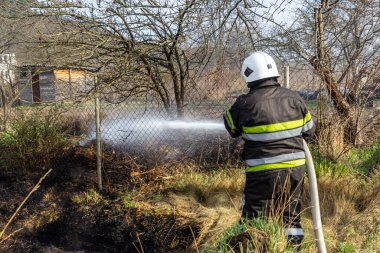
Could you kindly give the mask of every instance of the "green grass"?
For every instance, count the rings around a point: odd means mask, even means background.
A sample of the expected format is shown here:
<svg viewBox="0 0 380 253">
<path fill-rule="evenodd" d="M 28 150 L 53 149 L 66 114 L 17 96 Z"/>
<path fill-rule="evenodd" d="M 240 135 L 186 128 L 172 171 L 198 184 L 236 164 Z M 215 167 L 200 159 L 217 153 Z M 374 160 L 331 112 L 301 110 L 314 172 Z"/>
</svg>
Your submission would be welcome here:
<svg viewBox="0 0 380 253">
<path fill-rule="evenodd" d="M 339 178 L 349 174 L 351 173 L 350 167 L 343 163 L 339 161 L 335 161 L 329 158 L 323 156 L 319 153 L 317 152 L 313 152 L 313 158 L 315 169 L 315 170 L 317 177 L 324 176 L 330 176 L 334 178 Z"/>
<path fill-rule="evenodd" d="M 288 247 L 287 236 L 283 227 L 280 223 L 275 220 L 260 217 L 255 219 L 247 221 L 243 223 L 239 223 L 225 230 L 218 241 L 215 242 L 214 245 L 204 248 L 201 252 L 206 253 L 214 253 L 245 252 L 249 253 L 260 252 L 265 252 L 282 253 L 291 252 L 291 249 Z"/>
<path fill-rule="evenodd" d="M 351 243 L 344 242 L 340 242 L 338 245 L 338 250 L 335 252 L 344 253 L 353 253 L 357 252 L 355 250 L 354 244 L 353 246 Z"/>
<path fill-rule="evenodd" d="M 367 148 L 364 149 L 360 148 L 354 148 L 350 151 L 348 156 L 347 157 L 347 161 L 350 166 L 351 166 L 352 170 L 356 171 L 362 174 L 367 175 L 373 170 L 377 163 L 379 163 L 380 159 L 380 140 L 377 140 L 372 143 L 372 145 Z"/>
<path fill-rule="evenodd" d="M 375 140 L 369 147 L 365 148 L 352 148 L 348 153 L 343 156 L 338 160 L 333 160 L 322 155 L 317 151 L 313 149 L 313 157 L 316 173 L 318 177 L 322 175 L 327 175 L 335 178 L 339 178 L 343 176 L 348 175 L 356 174 L 364 176 L 368 176 L 368 174 L 374 170 L 375 166 L 379 163 L 380 159 L 380 140 Z"/>
</svg>

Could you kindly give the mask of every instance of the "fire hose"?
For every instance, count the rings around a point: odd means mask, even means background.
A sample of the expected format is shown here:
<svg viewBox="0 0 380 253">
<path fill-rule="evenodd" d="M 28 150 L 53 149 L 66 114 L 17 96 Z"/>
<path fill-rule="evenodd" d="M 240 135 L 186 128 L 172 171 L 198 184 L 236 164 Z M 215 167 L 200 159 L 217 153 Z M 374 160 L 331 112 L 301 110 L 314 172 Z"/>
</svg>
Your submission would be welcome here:
<svg viewBox="0 0 380 253">
<path fill-rule="evenodd" d="M 307 144 L 305 140 L 303 140 L 303 143 L 306 156 L 307 167 L 309 182 L 309 191 L 311 198 L 311 206 L 314 232 L 319 253 L 327 253 L 326 247 L 324 239 L 321 218 L 319 200 L 317 184 L 317 180 L 314 166 L 313 159 Z"/>
</svg>

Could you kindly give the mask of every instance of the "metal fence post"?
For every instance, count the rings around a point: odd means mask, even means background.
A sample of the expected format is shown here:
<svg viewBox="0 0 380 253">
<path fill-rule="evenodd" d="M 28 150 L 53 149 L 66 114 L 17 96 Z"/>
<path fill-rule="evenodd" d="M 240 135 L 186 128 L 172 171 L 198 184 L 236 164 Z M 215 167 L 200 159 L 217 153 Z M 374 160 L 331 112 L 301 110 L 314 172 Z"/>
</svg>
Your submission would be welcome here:
<svg viewBox="0 0 380 253">
<path fill-rule="evenodd" d="M 98 88 L 98 83 L 97 76 L 94 77 L 95 87 L 95 109 L 96 129 L 96 141 L 97 147 L 96 145 L 97 161 L 97 178 L 98 186 L 99 190 L 102 190 L 102 149 L 101 134 L 100 113 L 100 106 L 101 108 L 100 101 L 100 94 Z"/>
<path fill-rule="evenodd" d="M 289 66 L 287 63 L 284 68 L 284 82 L 285 88 L 289 88 L 287 89 L 291 88 L 289 86 L 289 75 L 290 69 L 289 71 Z"/>
</svg>

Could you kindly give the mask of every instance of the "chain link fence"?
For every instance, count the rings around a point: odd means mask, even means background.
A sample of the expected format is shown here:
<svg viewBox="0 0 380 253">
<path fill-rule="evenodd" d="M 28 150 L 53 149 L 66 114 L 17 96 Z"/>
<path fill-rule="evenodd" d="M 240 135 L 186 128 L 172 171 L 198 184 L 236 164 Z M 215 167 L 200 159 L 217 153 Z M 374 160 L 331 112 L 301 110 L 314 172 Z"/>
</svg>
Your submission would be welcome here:
<svg viewBox="0 0 380 253">
<path fill-rule="evenodd" d="M 59 68 L 52 66 L 33 66 L 27 65 L 20 67 L 12 73 L 18 81 L 16 86 L 8 79 L 2 78 L 2 92 L 12 98 L 6 101 L 2 100 L 1 124 L 4 128 L 20 117 L 30 117 L 45 116 L 54 117 L 60 121 L 64 127 L 66 133 L 76 137 L 80 145 L 89 145 L 95 142 L 97 135 L 95 107 L 95 98 L 99 95 L 99 126 L 98 137 L 101 132 L 102 150 L 108 152 L 121 152 L 136 156 L 142 159 L 155 161 L 159 160 L 163 162 L 173 160 L 191 159 L 198 162 L 209 162 L 224 163 L 238 154 L 238 141 L 231 140 L 224 128 L 222 116 L 226 109 L 230 107 L 238 96 L 248 91 L 241 76 L 238 68 L 211 70 L 198 78 L 186 87 L 183 117 L 178 118 L 176 112 L 176 105 L 173 93 L 169 93 L 172 99 L 170 108 L 165 107 L 160 97 L 153 89 L 132 96 L 119 90 L 125 84 L 107 85 L 100 80 L 96 81 L 95 75 L 84 69 L 71 67 Z M 289 72 L 289 88 L 298 91 L 306 101 L 314 116 L 318 114 L 317 100 L 324 92 L 324 87 L 322 82 L 310 66 L 301 64 L 279 63 L 280 76 L 279 81 L 282 85 L 286 82 L 286 68 Z"/>
<path fill-rule="evenodd" d="M 212 72 L 200 77 L 186 89 L 183 117 L 177 117 L 175 100 L 174 98 L 169 109 L 165 107 L 159 96 L 153 91 L 126 99 L 119 103 L 119 92 L 110 87 L 100 92 L 101 110 L 101 132 L 105 150 L 117 150 L 155 161 L 159 160 L 163 161 L 191 159 L 197 162 L 211 162 L 222 163 L 230 159 L 233 152 L 232 147 L 236 146 L 237 142 L 232 142 L 226 132 L 223 125 L 222 116 L 225 111 L 233 102 L 237 96 L 243 92 L 245 88 L 240 81 L 239 72 L 223 73 L 224 72 Z M 95 138 L 93 130 L 89 139 Z"/>
<path fill-rule="evenodd" d="M 158 151 L 166 145 L 172 146 L 176 142 L 183 148 L 192 149 L 193 143 L 213 139 L 223 139 L 227 136 L 223 126 L 222 115 L 240 94 L 248 92 L 238 69 L 227 69 L 223 70 L 213 71 L 200 77 L 186 89 L 183 118 L 177 118 L 174 98 L 169 109 L 165 108 L 159 96 L 153 91 L 133 96 L 128 96 L 111 86 L 99 85 L 99 91 L 101 108 L 100 115 L 102 138 L 106 147 L 138 153 L 142 149 L 150 149 Z M 14 119 L 24 115 L 51 113 L 57 115 L 66 123 L 70 134 L 83 137 L 82 144 L 87 143 L 94 139 L 96 135 L 94 102 L 96 93 L 94 75 L 83 70 L 74 68 L 58 69 L 53 67 L 23 66 L 14 72 L 18 84 L 2 84 L 3 88 L 8 91 L 10 99 L 4 103 L 8 102 L 9 111 L 2 110 L 2 125 L 9 124 Z M 290 89 L 309 91 L 316 90 L 316 78 L 312 71 L 303 66 L 290 66 Z M 279 69 L 281 73 L 280 83 L 284 84 L 285 69 L 282 65 Z"/>
<path fill-rule="evenodd" d="M 105 150 L 116 150 L 139 156 L 148 159 L 166 161 L 171 160 L 192 159 L 198 162 L 209 162 L 224 163 L 239 154 L 238 141 L 231 139 L 224 128 L 222 117 L 225 110 L 229 108 L 238 96 L 248 91 L 238 68 L 234 69 L 222 70 L 208 73 L 196 80 L 195 85 L 189 86 L 187 90 L 183 118 L 177 118 L 174 105 L 171 112 L 168 112 L 157 94 L 151 92 L 138 96 L 130 97 L 120 102 L 120 94 L 111 88 L 100 92 L 101 111 L 100 116 L 102 138 Z M 290 78 L 289 83 L 290 88 L 299 91 L 308 100 L 310 105 L 316 106 L 317 95 L 312 93 L 321 88 L 321 83 L 311 69 L 304 65 L 290 65 L 288 69 Z M 281 75 L 279 82 L 283 85 L 285 81 L 286 72 L 285 64 L 280 64 L 279 70 Z M 93 125 L 88 135 L 88 140 L 96 139 L 96 132 Z"/>
<path fill-rule="evenodd" d="M 138 160 L 139 164 L 162 164 L 173 161 L 179 162 L 186 161 L 217 166 L 229 164 L 239 165 L 241 139 L 231 139 L 224 127 L 222 115 L 232 104 L 238 96 L 248 91 L 238 68 L 211 70 L 198 78 L 186 87 L 185 98 L 182 117 L 178 117 L 174 92 L 169 90 L 172 101 L 169 108 L 165 106 L 160 96 L 153 89 L 131 95 L 119 88 L 129 84 L 123 83 L 111 85 L 86 69 L 70 67 L 40 66 L 22 66 L 14 70 L 12 74 L 2 74 L 1 90 L 3 95 L 1 101 L 2 109 L 0 114 L 3 131 L 25 118 L 38 118 L 57 123 L 62 127 L 62 131 L 77 140 L 78 145 L 96 147 L 97 155 L 98 185 L 102 189 L 102 159 L 105 153 L 126 155 L 131 158 Z M 297 91 L 305 100 L 313 116 L 323 127 L 319 146 L 327 154 L 336 159 L 346 149 L 343 144 L 342 125 L 338 122 L 332 106 L 328 106 L 329 95 L 326 91 L 323 83 L 309 65 L 281 63 L 277 64 L 280 72 L 279 84 L 289 83 L 289 88 Z M 375 121 L 364 126 L 377 126 Z M 5 77 L 13 76 L 17 82 Z M 376 112 L 369 110 L 365 113 L 372 114 Z M 368 136 L 374 135 L 370 131 Z"/>
</svg>

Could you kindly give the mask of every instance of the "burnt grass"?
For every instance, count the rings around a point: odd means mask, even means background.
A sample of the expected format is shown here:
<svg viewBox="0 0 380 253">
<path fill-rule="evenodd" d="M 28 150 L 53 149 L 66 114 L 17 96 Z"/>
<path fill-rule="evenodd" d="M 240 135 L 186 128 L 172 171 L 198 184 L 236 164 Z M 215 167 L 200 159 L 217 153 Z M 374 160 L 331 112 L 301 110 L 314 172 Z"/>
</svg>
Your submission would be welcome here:
<svg viewBox="0 0 380 253">
<path fill-rule="evenodd" d="M 198 229 L 197 224 L 179 225 L 174 213 L 143 213 L 134 207 L 126 207 L 116 192 L 137 187 L 131 183 L 130 169 L 122 169 L 117 165 L 105 165 L 105 189 L 98 194 L 105 200 L 98 203 L 89 202 L 81 203 L 73 201 L 73 196 L 96 188 L 95 159 L 93 149 L 76 147 L 62 158 L 55 162 L 52 172 L 28 201 L 7 231 L 7 235 L 20 228 L 24 228 L 0 246 L 0 252 L 193 252 L 193 232 L 197 237 Z M 37 181 L 46 172 L 41 169 L 27 172 L 20 172 L 8 169 L 0 169 L 0 228 L 2 228 Z"/>
</svg>

